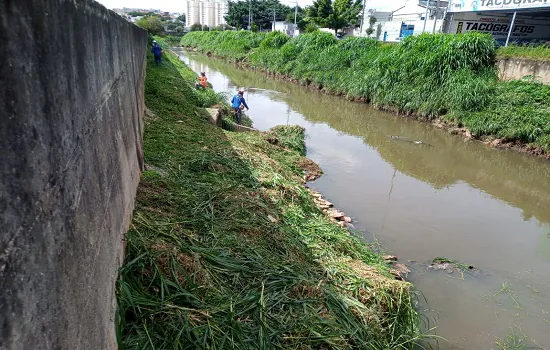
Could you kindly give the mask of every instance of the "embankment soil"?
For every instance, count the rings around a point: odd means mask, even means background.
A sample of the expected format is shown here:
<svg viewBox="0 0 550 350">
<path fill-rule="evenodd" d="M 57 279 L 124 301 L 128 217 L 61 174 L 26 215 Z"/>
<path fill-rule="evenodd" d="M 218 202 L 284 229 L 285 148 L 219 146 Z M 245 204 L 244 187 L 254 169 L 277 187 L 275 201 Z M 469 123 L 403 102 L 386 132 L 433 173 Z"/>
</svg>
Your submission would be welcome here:
<svg viewBox="0 0 550 350">
<path fill-rule="evenodd" d="M 150 56 L 145 86 L 146 103 L 149 109 L 145 123 L 144 148 L 146 167 L 139 186 L 132 228 L 127 234 L 125 262 L 121 270 L 117 291 L 119 308 L 118 329 L 120 345 L 130 349 L 149 347 L 159 349 L 199 348 L 204 349 L 251 349 L 282 348 L 286 349 L 411 348 L 412 342 L 418 335 L 418 316 L 412 305 L 411 284 L 394 279 L 387 263 L 359 239 L 334 223 L 318 209 L 303 180 L 303 128 L 278 129 L 269 133 L 233 133 L 208 124 L 204 107 L 222 102 L 210 91 L 198 91 L 191 87 L 196 75 L 174 56 L 169 53 L 160 67 L 155 67 Z M 280 142 L 266 142 L 276 136 Z"/>
<path fill-rule="evenodd" d="M 495 62 L 497 51 L 494 40 L 485 34 L 471 33 L 460 35 L 424 35 L 409 37 L 399 44 L 385 45 L 372 39 L 352 37 L 337 41 L 331 34 L 319 32 L 301 35 L 291 38 L 279 32 L 265 33 L 253 33 L 245 31 L 226 31 L 222 32 L 195 32 L 185 35 L 181 42 L 182 46 L 213 54 L 222 58 L 333 94 L 344 96 L 352 100 L 369 102 L 378 108 L 432 122 L 439 126 L 471 138 L 480 140 L 494 147 L 511 148 L 550 158 L 550 87 L 531 80 L 499 82 Z"/>
</svg>

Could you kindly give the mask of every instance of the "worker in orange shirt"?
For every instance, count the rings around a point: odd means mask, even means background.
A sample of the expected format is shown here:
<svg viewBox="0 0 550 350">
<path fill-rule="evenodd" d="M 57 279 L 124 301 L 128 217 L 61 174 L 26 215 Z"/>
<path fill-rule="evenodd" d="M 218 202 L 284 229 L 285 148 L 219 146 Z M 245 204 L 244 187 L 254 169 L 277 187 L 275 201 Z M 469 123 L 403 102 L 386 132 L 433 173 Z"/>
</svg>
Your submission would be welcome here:
<svg viewBox="0 0 550 350">
<path fill-rule="evenodd" d="M 195 85 L 196 88 L 207 88 L 208 86 L 207 82 L 207 78 L 205 74 L 205 72 L 201 72 L 201 76 L 196 78 L 198 82 Z"/>
</svg>

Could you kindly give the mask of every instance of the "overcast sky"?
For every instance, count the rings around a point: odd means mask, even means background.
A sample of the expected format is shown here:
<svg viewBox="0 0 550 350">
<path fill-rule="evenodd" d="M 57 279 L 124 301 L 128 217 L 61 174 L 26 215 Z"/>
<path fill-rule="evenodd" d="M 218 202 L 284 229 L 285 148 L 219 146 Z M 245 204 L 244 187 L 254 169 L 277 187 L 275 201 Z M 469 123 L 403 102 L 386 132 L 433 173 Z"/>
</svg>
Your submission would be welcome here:
<svg viewBox="0 0 550 350">
<path fill-rule="evenodd" d="M 157 9 L 172 12 L 184 12 L 183 0 L 95 0 L 109 8 L 121 8 L 126 7 L 130 8 Z M 375 8 L 379 10 L 394 10 L 404 3 L 407 0 L 366 0 L 366 8 Z M 306 6 L 311 4 L 314 0 L 298 0 L 299 6 Z M 281 0 L 281 3 L 289 5 L 294 4 L 294 0 Z M 408 0 L 409 2 L 415 0 Z"/>
</svg>

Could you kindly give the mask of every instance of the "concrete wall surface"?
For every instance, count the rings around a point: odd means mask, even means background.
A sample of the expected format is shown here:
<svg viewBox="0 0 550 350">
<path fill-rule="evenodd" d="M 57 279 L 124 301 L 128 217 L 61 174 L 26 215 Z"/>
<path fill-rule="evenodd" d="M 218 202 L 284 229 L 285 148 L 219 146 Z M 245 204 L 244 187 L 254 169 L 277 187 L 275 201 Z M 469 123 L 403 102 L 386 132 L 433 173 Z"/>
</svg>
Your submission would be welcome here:
<svg viewBox="0 0 550 350">
<path fill-rule="evenodd" d="M 1 0 L 0 5 L 0 170 L 0 349 L 116 349 L 115 326 L 115 281 L 122 258 L 123 236 L 129 226 L 137 184 L 142 166 L 142 117 L 144 109 L 144 82 L 147 33 L 92 0 Z"/>
<path fill-rule="evenodd" d="M 510 80 L 521 79 L 526 76 L 531 76 L 536 80 L 544 84 L 550 84 L 550 61 L 542 61 L 524 58 L 502 58 L 498 60 L 497 64 L 499 71 L 499 78 L 502 80 Z"/>
</svg>

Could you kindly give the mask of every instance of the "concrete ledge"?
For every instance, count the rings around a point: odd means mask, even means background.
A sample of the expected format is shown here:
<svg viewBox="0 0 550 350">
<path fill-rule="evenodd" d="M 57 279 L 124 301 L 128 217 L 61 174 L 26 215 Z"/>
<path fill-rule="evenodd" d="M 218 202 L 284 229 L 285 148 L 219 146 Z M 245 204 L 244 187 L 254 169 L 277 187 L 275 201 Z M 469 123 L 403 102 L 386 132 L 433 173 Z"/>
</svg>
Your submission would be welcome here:
<svg viewBox="0 0 550 350">
<path fill-rule="evenodd" d="M 205 108 L 209 115 L 208 122 L 219 127 L 222 127 L 222 119 L 221 112 L 219 109 L 211 108 Z M 235 132 L 248 132 L 255 131 L 260 132 L 257 129 L 245 126 L 244 125 L 234 124 L 233 127 Z"/>
<path fill-rule="evenodd" d="M 543 61 L 525 58 L 519 58 L 510 57 L 506 58 L 500 58 L 497 63 L 497 65 L 499 72 L 499 78 L 502 80 L 516 80 L 521 79 L 527 76 L 532 76 L 535 80 L 545 84 L 550 84 L 550 61 Z"/>
<path fill-rule="evenodd" d="M 260 131 L 254 128 L 249 127 L 242 125 L 236 124 L 232 127 L 234 127 L 234 130 L 232 131 L 239 132 L 258 132 Z"/>
</svg>

